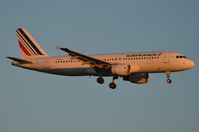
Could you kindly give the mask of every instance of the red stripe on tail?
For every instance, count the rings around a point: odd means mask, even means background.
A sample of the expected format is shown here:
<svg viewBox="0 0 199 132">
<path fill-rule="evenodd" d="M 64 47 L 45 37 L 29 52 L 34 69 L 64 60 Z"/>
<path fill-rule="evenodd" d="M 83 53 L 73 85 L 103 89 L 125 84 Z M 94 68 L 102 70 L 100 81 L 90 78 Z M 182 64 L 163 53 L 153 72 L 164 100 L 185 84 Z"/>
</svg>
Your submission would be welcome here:
<svg viewBox="0 0 199 132">
<path fill-rule="evenodd" d="M 19 45 L 22 50 L 27 56 L 31 56 L 30 52 L 26 49 L 19 39 L 18 40 Z"/>
</svg>

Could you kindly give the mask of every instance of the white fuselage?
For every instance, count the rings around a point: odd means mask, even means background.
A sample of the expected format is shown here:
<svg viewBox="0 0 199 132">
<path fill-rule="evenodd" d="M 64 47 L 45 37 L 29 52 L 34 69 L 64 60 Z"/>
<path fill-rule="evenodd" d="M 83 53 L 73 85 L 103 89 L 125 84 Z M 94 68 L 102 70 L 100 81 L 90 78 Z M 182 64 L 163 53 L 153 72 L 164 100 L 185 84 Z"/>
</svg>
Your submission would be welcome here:
<svg viewBox="0 0 199 132">
<path fill-rule="evenodd" d="M 186 70 L 191 68 L 194 66 L 194 62 L 192 60 L 188 59 L 182 54 L 176 52 L 162 51 L 157 51 L 155 52 L 134 52 L 130 53 L 108 54 L 98 54 L 88 55 L 90 56 L 97 59 L 110 63 L 114 65 L 131 65 L 134 69 L 133 73 L 153 73 L 170 72 L 174 72 Z M 24 64 L 14 63 L 13 61 L 13 65 L 14 65 L 25 68 L 42 72 L 60 75 L 73 76 L 99 76 L 99 74 L 94 68 L 82 61 L 78 59 L 76 59 L 70 56 L 53 56 L 49 57 L 42 57 L 30 58 L 29 60 L 35 63 L 31 64 Z M 103 76 L 112 76 L 112 72 L 105 72 L 104 71 Z"/>
<path fill-rule="evenodd" d="M 195 63 L 182 54 L 177 52 L 164 51 L 146 52 L 134 52 L 126 53 L 104 54 L 91 54 L 89 55 L 74 51 L 67 48 L 57 46 L 57 49 L 61 50 L 68 54 L 68 56 L 49 56 L 42 48 L 25 28 L 16 28 L 16 34 L 18 39 L 18 43 L 20 51 L 22 58 L 18 58 L 10 56 L 6 57 L 11 60 L 13 65 L 24 68 L 41 72 L 59 75 L 68 76 L 98 76 L 96 81 L 100 84 L 104 83 L 103 76 L 112 76 L 112 80 L 109 84 L 109 88 L 115 89 L 116 87 L 115 80 L 122 77 L 124 81 L 128 81 L 132 83 L 140 84 L 144 84 L 148 82 L 149 77 L 149 73 L 166 73 L 167 79 L 167 83 L 171 83 L 172 81 L 170 78 L 170 73 L 190 69 L 194 67 Z"/>
</svg>

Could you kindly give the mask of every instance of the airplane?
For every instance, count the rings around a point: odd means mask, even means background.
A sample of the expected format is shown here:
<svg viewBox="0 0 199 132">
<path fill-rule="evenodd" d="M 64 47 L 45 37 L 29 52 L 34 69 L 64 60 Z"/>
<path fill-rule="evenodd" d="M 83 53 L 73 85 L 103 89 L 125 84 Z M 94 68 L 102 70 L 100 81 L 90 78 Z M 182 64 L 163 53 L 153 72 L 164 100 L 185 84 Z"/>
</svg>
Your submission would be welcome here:
<svg viewBox="0 0 199 132">
<path fill-rule="evenodd" d="M 184 55 L 180 53 L 172 51 L 164 51 L 142 52 L 130 52 L 126 53 L 104 54 L 84 54 L 65 48 L 61 47 L 57 47 L 58 49 L 67 53 L 69 55 L 61 56 L 49 56 L 42 48 L 25 28 L 16 28 L 16 33 L 18 40 L 19 47 L 22 58 L 10 57 L 6 57 L 12 60 L 12 65 L 23 68 L 36 71 L 52 74 L 58 75 L 69 76 L 98 76 L 96 81 L 100 84 L 104 83 L 104 77 L 112 77 L 112 80 L 109 85 L 110 89 L 115 89 L 116 85 L 115 80 L 121 77 L 124 81 L 128 81 L 132 83 L 140 84 L 144 84 L 148 82 L 150 73 L 166 73 L 167 80 L 165 81 L 168 83 L 172 83 L 172 80 L 170 78 L 170 74 L 173 72 L 177 72 L 187 70 L 193 68 L 195 65 L 194 61 L 190 60 Z"/>
</svg>

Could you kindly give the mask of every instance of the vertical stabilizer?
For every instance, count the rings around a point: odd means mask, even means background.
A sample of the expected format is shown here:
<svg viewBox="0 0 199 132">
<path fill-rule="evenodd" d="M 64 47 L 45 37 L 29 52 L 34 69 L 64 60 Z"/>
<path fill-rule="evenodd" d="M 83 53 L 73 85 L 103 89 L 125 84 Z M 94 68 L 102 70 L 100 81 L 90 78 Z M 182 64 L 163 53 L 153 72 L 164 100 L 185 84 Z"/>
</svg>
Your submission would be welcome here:
<svg viewBox="0 0 199 132">
<path fill-rule="evenodd" d="M 35 57 L 48 56 L 47 54 L 42 48 L 31 35 L 25 28 L 18 28 L 16 31 L 16 32 L 18 39 L 19 46 L 22 57 L 25 58 Z"/>
</svg>

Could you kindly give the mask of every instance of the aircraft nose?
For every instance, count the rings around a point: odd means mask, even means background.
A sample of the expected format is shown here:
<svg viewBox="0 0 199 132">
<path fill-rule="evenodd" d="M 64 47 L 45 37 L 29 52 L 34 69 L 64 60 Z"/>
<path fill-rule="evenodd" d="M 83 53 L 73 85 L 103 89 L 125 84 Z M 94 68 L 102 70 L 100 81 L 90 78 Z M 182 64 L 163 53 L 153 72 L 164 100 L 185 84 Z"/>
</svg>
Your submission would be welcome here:
<svg viewBox="0 0 199 132">
<path fill-rule="evenodd" d="M 189 67 L 189 68 L 193 68 L 195 66 L 195 62 L 191 60 L 190 59 L 188 63 Z"/>
</svg>

